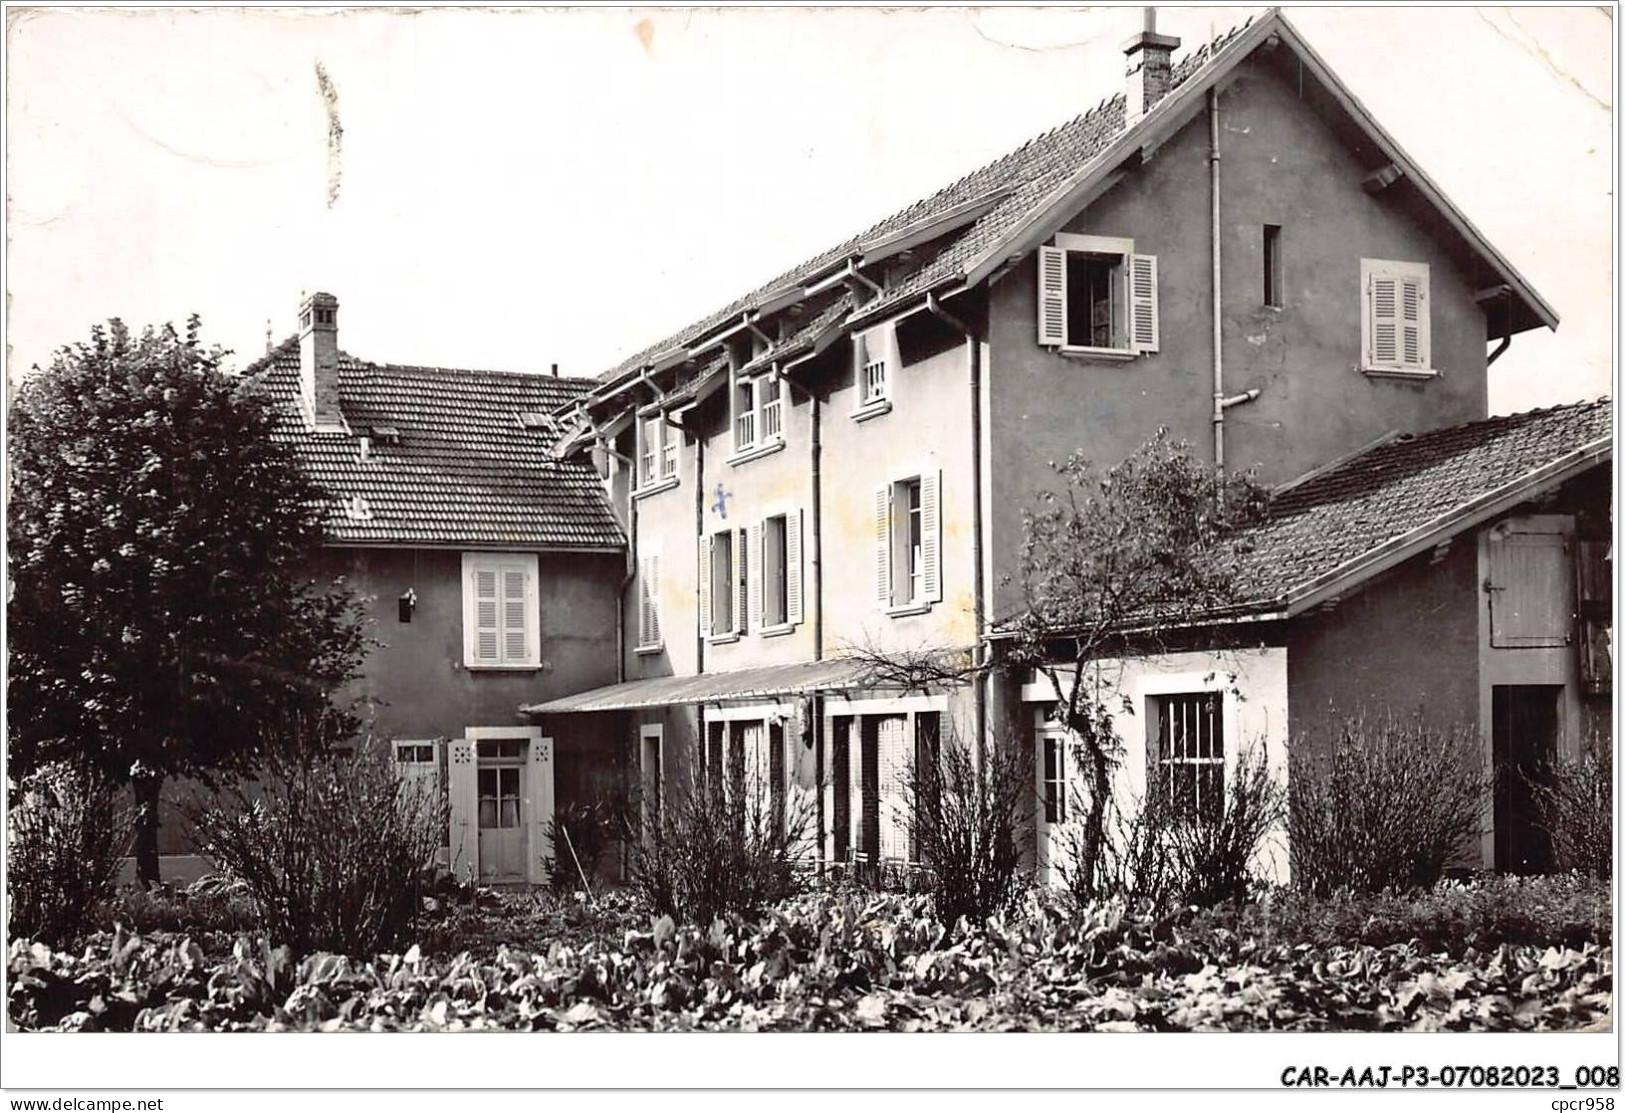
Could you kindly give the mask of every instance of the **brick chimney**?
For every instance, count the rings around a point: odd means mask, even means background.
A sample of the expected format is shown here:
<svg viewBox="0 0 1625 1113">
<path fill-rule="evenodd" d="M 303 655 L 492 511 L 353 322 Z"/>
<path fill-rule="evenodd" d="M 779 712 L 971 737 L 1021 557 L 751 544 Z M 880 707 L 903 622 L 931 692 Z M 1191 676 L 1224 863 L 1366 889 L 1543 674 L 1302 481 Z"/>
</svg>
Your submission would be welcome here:
<svg viewBox="0 0 1625 1113">
<path fill-rule="evenodd" d="M 337 322 L 338 301 L 332 294 L 317 292 L 304 297 L 300 310 L 300 364 L 302 397 L 306 412 L 317 430 L 343 430 L 345 426 L 340 410 Z"/>
<path fill-rule="evenodd" d="M 1127 89 L 1126 116 L 1128 125 L 1132 126 L 1145 115 L 1170 91 L 1172 75 L 1172 52 L 1179 47 L 1181 40 L 1176 37 L 1158 34 L 1156 30 L 1156 9 L 1148 6 L 1144 11 L 1143 30 L 1122 45 L 1127 61 Z"/>
</svg>

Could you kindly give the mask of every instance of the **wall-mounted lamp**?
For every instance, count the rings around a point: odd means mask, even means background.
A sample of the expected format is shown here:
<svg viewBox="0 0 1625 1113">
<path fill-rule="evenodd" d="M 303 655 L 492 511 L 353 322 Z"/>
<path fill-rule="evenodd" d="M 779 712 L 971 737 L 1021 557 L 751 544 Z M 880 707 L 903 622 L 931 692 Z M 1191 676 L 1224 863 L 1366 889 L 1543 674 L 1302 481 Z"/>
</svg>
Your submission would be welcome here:
<svg viewBox="0 0 1625 1113">
<path fill-rule="evenodd" d="M 398 619 L 400 623 L 410 623 L 412 616 L 417 604 L 417 597 L 415 589 L 410 588 L 398 598 Z"/>
</svg>

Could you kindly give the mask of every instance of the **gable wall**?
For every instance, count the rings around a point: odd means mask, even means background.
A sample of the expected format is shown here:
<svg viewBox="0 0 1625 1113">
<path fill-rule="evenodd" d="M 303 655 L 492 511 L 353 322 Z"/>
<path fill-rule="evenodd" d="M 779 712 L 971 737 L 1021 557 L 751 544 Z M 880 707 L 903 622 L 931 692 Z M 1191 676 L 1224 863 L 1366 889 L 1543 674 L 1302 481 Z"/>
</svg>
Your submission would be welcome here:
<svg viewBox="0 0 1625 1113">
<path fill-rule="evenodd" d="M 1225 420 L 1226 464 L 1235 470 L 1255 466 L 1264 482 L 1280 482 L 1361 447 L 1391 429 L 1418 431 L 1486 417 L 1485 327 L 1467 280 L 1430 237 L 1394 208 L 1391 196 L 1368 197 L 1361 188 L 1362 167 L 1284 81 L 1248 61 L 1220 95 L 1224 378 L 1227 395 L 1258 388 L 1260 399 L 1229 409 Z M 1012 571 L 1021 536 L 1020 513 L 1051 474 L 1045 462 L 1079 450 L 1104 467 L 1123 459 L 1165 424 L 1203 458 L 1212 459 L 1211 253 L 1208 119 L 1204 110 L 1131 175 L 1066 225 L 1067 231 L 1134 238 L 1136 251 L 1159 257 L 1160 352 L 1123 363 L 1085 362 L 1037 346 L 1035 262 L 1025 258 L 993 287 L 990 310 L 989 443 L 993 457 L 988 537 L 993 548 L 994 583 Z M 1361 257 L 1428 262 L 1431 266 L 1432 353 L 1440 377 L 1424 382 L 1369 377 L 1361 372 Z M 1285 309 L 1262 306 L 1262 224 L 1284 226 Z M 1015 604 L 1006 589 L 995 595 L 995 611 Z"/>
</svg>

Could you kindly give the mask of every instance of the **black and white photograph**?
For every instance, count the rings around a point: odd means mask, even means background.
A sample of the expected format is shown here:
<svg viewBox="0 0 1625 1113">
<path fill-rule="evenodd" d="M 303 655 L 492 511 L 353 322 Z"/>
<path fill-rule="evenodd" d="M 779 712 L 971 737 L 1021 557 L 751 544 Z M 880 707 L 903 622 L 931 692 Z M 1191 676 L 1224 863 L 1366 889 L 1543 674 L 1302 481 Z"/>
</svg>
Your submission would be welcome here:
<svg viewBox="0 0 1625 1113">
<path fill-rule="evenodd" d="M 1252 1089 L 1315 1105 L 1330 1091 L 1428 1090 L 1448 1104 L 1606 1113 L 1620 1085 L 1614 994 L 1617 6 L 212 8 L 6 5 L 5 1070 L 8 1095 L 156 1102 L 75 1109 L 430 1108 L 434 1087 Z"/>
</svg>

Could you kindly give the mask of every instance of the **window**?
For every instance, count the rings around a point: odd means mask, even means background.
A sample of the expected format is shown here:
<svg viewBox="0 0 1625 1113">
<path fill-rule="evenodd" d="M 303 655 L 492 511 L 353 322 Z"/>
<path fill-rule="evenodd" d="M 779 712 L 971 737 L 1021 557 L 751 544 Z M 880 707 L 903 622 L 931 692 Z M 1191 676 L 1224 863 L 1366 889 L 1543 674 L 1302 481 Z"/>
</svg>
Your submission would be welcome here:
<svg viewBox="0 0 1625 1113">
<path fill-rule="evenodd" d="M 922 608 L 941 600 L 939 487 L 941 473 L 933 471 L 878 487 L 876 494 L 876 548 L 877 596 L 882 607 L 890 610 Z"/>
<path fill-rule="evenodd" d="M 1045 824 L 1065 823 L 1066 819 L 1066 740 L 1064 736 L 1046 735 L 1041 738 L 1043 766 L 1041 789 Z"/>
<path fill-rule="evenodd" d="M 799 510 L 763 519 L 757 531 L 761 552 L 757 560 L 760 626 L 763 632 L 790 627 L 804 620 L 802 588 L 801 545 L 801 516 Z"/>
<path fill-rule="evenodd" d="M 676 454 L 678 433 L 665 419 L 663 415 L 656 413 L 643 418 L 638 424 L 638 485 L 639 490 L 675 483 L 677 464 Z"/>
<path fill-rule="evenodd" d="M 659 827 L 661 818 L 663 725 L 658 724 L 645 724 L 640 727 L 639 765 L 640 777 L 640 817 L 645 837 L 652 837 Z"/>
<path fill-rule="evenodd" d="M 1124 358 L 1159 350 L 1157 257 L 1133 253 L 1133 240 L 1059 233 L 1053 245 L 1038 248 L 1038 343 L 1066 351 Z"/>
<path fill-rule="evenodd" d="M 716 532 L 705 540 L 701 564 L 709 574 L 701 576 L 699 606 L 702 635 L 717 640 L 734 638 L 747 632 L 746 605 L 748 585 L 748 530 L 741 528 Z"/>
<path fill-rule="evenodd" d="M 532 554 L 465 553 L 463 557 L 464 663 L 467 668 L 536 668 L 540 664 L 537 595 L 537 558 Z"/>
<path fill-rule="evenodd" d="M 637 650 L 641 651 L 658 650 L 663 644 L 660 615 L 659 574 L 660 555 L 658 551 L 645 548 L 639 555 L 638 595 L 639 601 L 638 636 Z"/>
<path fill-rule="evenodd" d="M 1432 375 L 1430 343 L 1430 314 L 1428 306 L 1429 270 L 1428 264 L 1361 259 L 1361 275 L 1363 294 L 1363 366 L 1367 372 Z"/>
<path fill-rule="evenodd" d="M 395 762 L 404 765 L 434 765 L 436 760 L 434 742 L 408 742 L 396 740 L 393 745 Z"/>
<path fill-rule="evenodd" d="M 858 396 L 858 409 L 861 414 L 884 406 L 889 399 L 892 375 L 899 364 L 894 324 L 889 324 L 854 335 L 854 367 Z"/>
<path fill-rule="evenodd" d="M 733 393 L 734 447 L 736 453 L 780 443 L 783 439 L 783 385 L 777 373 L 768 373 L 751 378 L 736 376 Z"/>
<path fill-rule="evenodd" d="M 1222 728 L 1222 694 L 1204 692 L 1154 697 L 1151 721 L 1156 731 L 1148 747 L 1148 783 L 1176 821 L 1206 823 L 1218 821 L 1224 810 L 1224 758 Z"/>
<path fill-rule="evenodd" d="M 1281 240 L 1281 226 L 1266 224 L 1263 228 L 1262 254 L 1263 262 L 1263 303 L 1266 307 L 1279 308 L 1283 306 Z"/>
<path fill-rule="evenodd" d="M 514 828 L 520 826 L 520 805 L 519 794 L 520 766 L 483 766 L 478 769 L 478 826 L 482 829 L 495 829 Z"/>
</svg>

